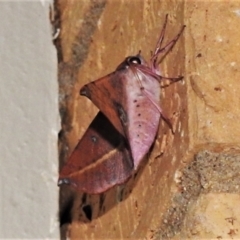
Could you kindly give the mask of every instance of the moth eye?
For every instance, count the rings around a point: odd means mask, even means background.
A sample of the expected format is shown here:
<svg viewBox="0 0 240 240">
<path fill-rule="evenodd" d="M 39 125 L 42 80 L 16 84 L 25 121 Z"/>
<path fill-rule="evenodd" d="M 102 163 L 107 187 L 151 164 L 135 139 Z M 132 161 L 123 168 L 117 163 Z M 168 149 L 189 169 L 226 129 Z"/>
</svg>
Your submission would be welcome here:
<svg viewBox="0 0 240 240">
<path fill-rule="evenodd" d="M 129 57 L 128 59 L 128 63 L 141 64 L 141 61 L 139 57 Z"/>
</svg>

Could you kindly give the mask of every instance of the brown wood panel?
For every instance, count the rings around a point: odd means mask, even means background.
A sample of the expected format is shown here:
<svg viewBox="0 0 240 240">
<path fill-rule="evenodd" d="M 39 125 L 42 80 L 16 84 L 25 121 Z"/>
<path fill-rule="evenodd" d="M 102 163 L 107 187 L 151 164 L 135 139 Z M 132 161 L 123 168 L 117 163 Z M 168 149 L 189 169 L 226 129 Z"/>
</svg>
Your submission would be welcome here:
<svg viewBox="0 0 240 240">
<path fill-rule="evenodd" d="M 98 111 L 89 100 L 78 95 L 80 87 L 113 71 L 126 56 L 134 54 L 141 50 L 145 58 L 149 59 L 159 34 L 166 14 L 169 13 L 169 22 L 165 41 L 174 37 L 184 23 L 187 26 L 183 35 L 172 51 L 161 64 L 162 73 L 167 76 L 184 75 L 184 81 L 174 84 L 162 89 L 162 108 L 174 123 L 175 132 L 174 136 L 164 121 L 160 123 L 158 136 L 152 151 L 145 163 L 136 176 L 128 181 L 124 186 L 116 187 L 101 195 L 88 195 L 74 192 L 66 186 L 61 189 L 60 200 L 60 213 L 62 224 L 62 236 L 67 235 L 72 239 L 123 239 L 127 238 L 138 239 L 142 238 L 153 239 L 172 238 L 176 233 L 182 237 L 205 236 L 217 237 L 222 235 L 216 232 L 211 235 L 204 235 L 204 226 L 199 224 L 198 232 L 191 224 L 195 213 L 199 213 L 194 204 L 202 197 L 204 187 L 201 180 L 205 176 L 196 165 L 201 158 L 208 159 L 201 151 L 210 150 L 210 159 L 215 159 L 215 154 L 227 153 L 226 160 L 230 156 L 238 161 L 239 135 L 239 90 L 240 38 L 238 29 L 240 18 L 240 1 L 227 2 L 223 1 L 137 1 L 119 0 L 59 1 L 55 3 L 58 16 L 58 25 L 61 29 L 59 37 L 55 41 L 58 50 L 59 60 L 60 109 L 62 120 L 62 130 L 59 143 L 61 166 Z M 205 188 L 205 194 L 220 191 L 225 193 L 225 201 L 232 190 L 226 191 L 218 179 L 220 188 Z M 204 168 L 213 170 L 207 172 L 210 182 L 214 173 L 214 164 Z M 229 162 L 229 171 L 236 172 L 238 168 L 232 169 Z M 230 179 L 238 177 L 233 174 Z M 218 176 L 223 173 L 222 168 Z M 213 199 L 212 195 L 206 199 Z"/>
</svg>

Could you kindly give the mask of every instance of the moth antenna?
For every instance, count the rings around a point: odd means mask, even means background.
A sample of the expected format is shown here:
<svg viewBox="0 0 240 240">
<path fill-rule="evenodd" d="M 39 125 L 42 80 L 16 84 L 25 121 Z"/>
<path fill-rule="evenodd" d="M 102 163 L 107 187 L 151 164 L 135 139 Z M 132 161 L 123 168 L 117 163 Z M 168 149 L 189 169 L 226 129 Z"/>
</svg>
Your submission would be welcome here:
<svg viewBox="0 0 240 240">
<path fill-rule="evenodd" d="M 159 49 L 161 49 L 161 46 L 164 39 L 165 32 L 168 19 L 168 14 L 166 14 L 164 23 L 161 33 L 157 42 L 156 45 L 154 52 L 152 56 L 151 61 L 153 66 L 155 65 L 157 60 Z"/>
<path fill-rule="evenodd" d="M 168 14 L 166 14 L 164 24 L 160 35 L 156 45 L 154 54 L 155 56 L 160 48 L 161 50 L 162 41 L 163 43 L 166 28 L 168 19 Z"/>
<path fill-rule="evenodd" d="M 178 40 L 184 30 L 186 26 L 187 25 L 183 25 L 179 32 L 175 37 L 174 39 L 173 39 L 162 48 L 159 48 L 157 54 L 158 55 L 162 52 L 166 51 L 166 53 L 164 54 L 166 54 L 170 51 L 171 51 L 174 46 Z"/>
<path fill-rule="evenodd" d="M 157 69 L 157 60 L 160 53 L 165 52 L 165 53 L 160 61 L 161 63 L 161 61 L 172 49 L 178 40 L 186 26 L 187 25 L 183 25 L 179 32 L 175 37 L 174 39 L 173 39 L 163 47 L 161 47 L 162 43 L 164 39 L 165 32 L 168 18 L 168 15 L 166 15 L 165 21 L 158 41 L 153 55 L 150 61 L 151 63 L 151 67 L 153 71 Z"/>
</svg>

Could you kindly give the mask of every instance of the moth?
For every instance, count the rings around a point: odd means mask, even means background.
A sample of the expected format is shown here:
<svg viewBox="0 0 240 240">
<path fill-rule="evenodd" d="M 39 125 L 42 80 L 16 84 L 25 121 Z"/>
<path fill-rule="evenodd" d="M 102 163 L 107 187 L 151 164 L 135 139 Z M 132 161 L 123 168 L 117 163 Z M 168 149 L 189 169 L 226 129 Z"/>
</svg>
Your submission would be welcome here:
<svg viewBox="0 0 240 240">
<path fill-rule="evenodd" d="M 184 25 L 174 39 L 162 47 L 168 16 L 166 15 L 165 21 L 154 51 L 148 64 L 140 54 L 140 51 L 137 55 L 127 57 L 113 72 L 99 79 L 89 83 L 82 87 L 80 91 L 80 95 L 86 96 L 99 108 L 99 112 L 90 125 L 70 156 L 66 164 L 62 169 L 59 176 L 58 185 L 67 184 L 71 185 L 80 191 L 92 194 L 98 194 L 104 192 L 113 186 L 123 184 L 138 168 L 145 155 L 147 154 L 155 139 L 158 130 L 160 119 L 163 118 L 171 127 L 171 123 L 163 113 L 160 107 L 160 82 L 167 77 L 162 77 L 158 65 L 159 56 L 167 54 L 173 47 L 181 35 L 185 27 Z M 176 78 L 166 78 L 174 82 L 180 80 L 184 77 L 180 76 Z"/>
</svg>

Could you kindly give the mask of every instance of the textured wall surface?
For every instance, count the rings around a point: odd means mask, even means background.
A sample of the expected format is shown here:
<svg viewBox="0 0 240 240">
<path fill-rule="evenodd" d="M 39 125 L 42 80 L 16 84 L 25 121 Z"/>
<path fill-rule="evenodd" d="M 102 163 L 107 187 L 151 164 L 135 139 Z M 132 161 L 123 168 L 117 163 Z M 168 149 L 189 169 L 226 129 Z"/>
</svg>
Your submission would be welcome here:
<svg viewBox="0 0 240 240">
<path fill-rule="evenodd" d="M 42 239 L 59 238 L 59 234 L 57 214 L 58 210 L 58 189 L 56 185 L 58 164 L 57 141 L 59 126 L 58 99 L 57 70 L 57 64 L 56 51 L 52 43 L 51 29 L 49 19 L 49 2 L 43 1 L 0 1 L 0 47 L 1 51 L 0 64 L 0 106 L 1 110 L 0 129 L 1 142 L 0 147 L 0 185 L 0 239 Z"/>
<path fill-rule="evenodd" d="M 240 1 L 228 3 L 223 1 L 206 2 L 208 1 L 103 1 L 64 2 L 59 1 L 58 8 L 61 21 L 61 32 L 58 46 L 61 56 L 59 65 L 60 95 L 62 100 L 60 104 L 63 122 L 63 132 L 60 147 L 62 160 L 64 162 L 95 115 L 97 110 L 89 100 L 79 96 L 79 90 L 81 86 L 113 71 L 126 56 L 135 54 L 141 49 L 145 58 L 149 59 L 151 51 L 154 47 L 166 14 L 170 15 L 165 42 L 174 37 L 184 23 L 187 27 L 182 37 L 160 66 L 165 76 L 185 75 L 183 81 L 162 89 L 162 110 L 172 119 L 175 130 L 174 136 L 163 121 L 160 124 L 158 137 L 147 162 L 139 171 L 136 178 L 132 178 L 124 186 L 116 187 L 101 195 L 87 195 L 75 192 L 64 187 L 61 192 L 61 206 L 62 234 L 68 234 L 72 239 L 107 238 L 153 238 L 192 237 L 238 237 L 238 217 L 233 215 L 234 209 L 225 212 L 227 202 L 236 202 L 238 198 L 238 176 L 237 172 L 239 157 L 239 121 L 239 67 L 240 61 L 238 52 L 240 40 L 238 28 L 240 20 Z M 219 199 L 218 212 L 224 211 L 223 215 L 208 210 L 215 204 L 215 198 Z M 198 215 L 212 223 L 212 232 L 199 220 Z M 223 232 L 220 226 L 224 223 L 225 219 L 234 219 Z M 230 185 L 223 185 L 225 178 Z M 205 204 L 212 199 L 208 208 Z"/>
</svg>

